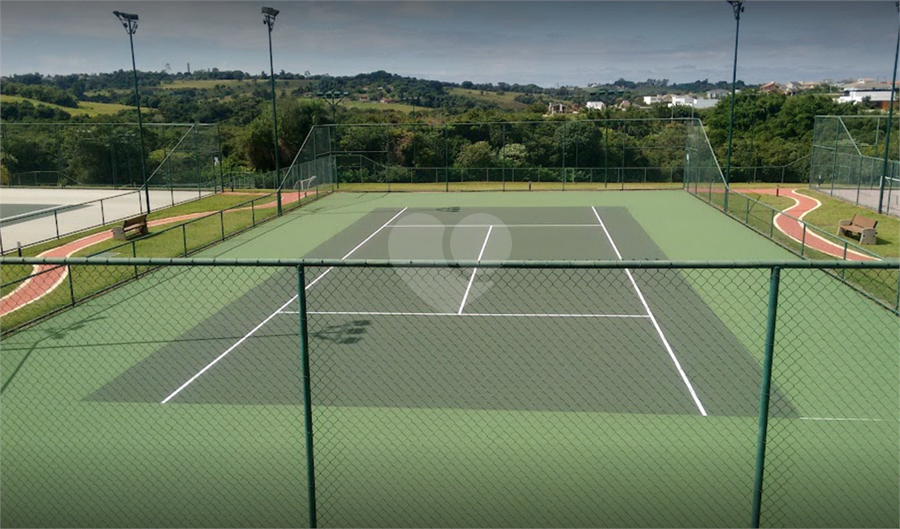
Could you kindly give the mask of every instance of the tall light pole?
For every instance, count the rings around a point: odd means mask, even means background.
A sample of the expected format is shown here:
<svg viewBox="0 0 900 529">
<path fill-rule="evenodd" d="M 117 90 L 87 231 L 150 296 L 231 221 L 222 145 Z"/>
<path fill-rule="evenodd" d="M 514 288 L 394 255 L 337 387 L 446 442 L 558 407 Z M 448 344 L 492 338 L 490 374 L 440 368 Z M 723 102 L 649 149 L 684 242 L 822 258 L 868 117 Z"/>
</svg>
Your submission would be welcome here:
<svg viewBox="0 0 900 529">
<path fill-rule="evenodd" d="M 732 6 L 736 23 L 735 43 L 733 69 L 733 76 L 731 94 L 731 105 L 727 152 L 726 159 L 726 166 L 724 204 L 724 211 L 728 213 L 728 197 L 730 181 L 733 131 L 735 100 L 736 70 L 738 51 L 738 39 L 739 33 L 740 15 L 743 11 L 743 0 L 725 0 Z"/>
<path fill-rule="evenodd" d="M 133 78 L 139 126 L 140 148 L 140 161 L 146 204 L 146 212 L 150 214 L 150 204 L 149 191 L 146 173 L 144 157 L 144 141 L 142 123 L 142 117 L 134 52 L 133 41 L 133 36 L 138 26 L 138 15 L 125 13 L 114 11 L 114 15 L 116 15 L 122 24 L 129 36 L 133 69 Z"/>
<path fill-rule="evenodd" d="M 885 184 L 887 177 L 888 160 L 890 141 L 890 137 L 892 126 L 892 119 L 894 104 L 894 99 L 898 62 L 898 55 L 900 55 L 900 26 L 898 26 L 897 44 L 895 50 L 895 57 L 891 87 L 891 92 L 888 121 L 887 122 L 887 129 L 885 139 L 885 147 L 882 176 L 880 183 L 878 208 L 877 210 L 879 214 L 882 213 L 883 203 L 883 199 Z M 900 13 L 900 0 L 894 4 Z"/>
<path fill-rule="evenodd" d="M 264 23 L 268 28 L 269 55 L 270 57 L 270 72 L 273 112 L 273 119 L 275 158 L 276 190 L 277 194 L 277 211 L 278 217 L 282 215 L 281 185 L 280 176 L 279 151 L 278 143 L 277 120 L 275 81 L 272 50 L 272 30 L 274 26 L 275 18 L 280 11 L 269 7 L 262 7 L 262 12 L 264 19 Z"/>
</svg>

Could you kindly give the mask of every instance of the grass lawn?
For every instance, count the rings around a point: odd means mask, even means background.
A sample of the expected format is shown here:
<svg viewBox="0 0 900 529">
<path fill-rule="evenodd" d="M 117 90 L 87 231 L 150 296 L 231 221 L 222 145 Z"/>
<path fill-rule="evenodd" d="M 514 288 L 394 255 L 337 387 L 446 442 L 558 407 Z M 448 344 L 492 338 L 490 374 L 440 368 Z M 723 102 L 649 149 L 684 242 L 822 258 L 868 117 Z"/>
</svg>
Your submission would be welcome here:
<svg viewBox="0 0 900 529">
<path fill-rule="evenodd" d="M 529 191 L 528 182 L 453 182 L 446 184 L 442 182 L 436 183 L 373 183 L 344 183 L 340 184 L 339 192 L 409 192 L 478 191 Z M 679 189 L 683 186 L 680 182 L 668 183 L 664 182 L 650 183 L 610 183 L 606 186 L 601 182 L 589 183 L 585 182 L 573 183 L 565 183 L 565 190 L 580 191 L 661 189 Z M 531 182 L 531 191 L 558 191 L 563 190 L 563 182 Z"/>
<path fill-rule="evenodd" d="M 865 248 L 881 256 L 892 258 L 900 257 L 900 220 L 894 217 L 879 214 L 866 208 L 862 208 L 815 191 L 802 188 L 799 193 L 819 200 L 823 205 L 805 216 L 804 220 L 830 233 L 837 234 L 837 227 L 841 219 L 850 219 L 855 213 L 877 220 L 877 244 L 864 246 Z M 841 235 L 841 238 L 858 244 L 859 240 Z"/>
<path fill-rule="evenodd" d="M 474 99 L 498 104 L 501 108 L 517 110 L 525 109 L 529 106 L 524 103 L 515 101 L 515 97 L 523 94 L 516 92 L 506 92 L 502 94 L 494 92 L 460 88 L 451 88 L 448 92 L 452 95 L 456 95 L 468 97 Z"/>
<path fill-rule="evenodd" d="M 91 117 L 101 115 L 113 115 L 123 110 L 128 110 L 134 108 L 129 106 L 117 104 L 88 102 L 79 102 L 78 108 L 65 107 L 32 99 L 9 95 L 2 95 L 0 98 L 0 105 L 4 102 L 22 102 L 27 101 L 36 106 L 40 105 L 64 111 L 73 116 L 80 116 L 85 115 Z M 144 112 L 155 112 L 155 110 L 148 108 Z"/>
<path fill-rule="evenodd" d="M 208 79 L 204 80 L 176 80 L 170 83 L 162 83 L 159 88 L 170 90 L 187 89 L 201 89 L 208 90 L 215 89 L 216 86 L 232 88 L 237 91 L 246 92 L 253 91 L 257 86 L 262 86 L 269 90 L 270 86 L 269 80 L 259 80 L 255 81 L 249 80 L 219 79 Z M 306 88 L 312 85 L 315 81 L 296 79 L 278 79 L 276 76 L 276 90 L 284 89 L 293 90 L 299 88 Z"/>
</svg>

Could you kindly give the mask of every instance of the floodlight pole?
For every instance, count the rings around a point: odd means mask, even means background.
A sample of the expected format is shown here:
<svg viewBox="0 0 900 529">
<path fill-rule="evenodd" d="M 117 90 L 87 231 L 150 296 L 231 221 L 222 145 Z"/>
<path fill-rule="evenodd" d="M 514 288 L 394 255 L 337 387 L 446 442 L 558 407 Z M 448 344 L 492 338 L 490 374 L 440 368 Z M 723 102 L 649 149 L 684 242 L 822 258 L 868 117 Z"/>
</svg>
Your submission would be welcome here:
<svg viewBox="0 0 900 529">
<path fill-rule="evenodd" d="M 900 56 L 900 26 L 898 26 L 898 31 L 897 42 L 895 50 L 895 57 L 891 87 L 891 93 L 886 135 L 885 138 L 885 146 L 882 176 L 880 180 L 879 199 L 877 211 L 881 215 L 883 207 L 883 199 L 885 184 L 887 178 L 890 138 L 892 126 L 892 120 L 894 105 L 894 96 L 895 92 L 898 63 L 898 56 Z M 895 2 L 896 9 L 900 12 L 900 2 Z"/>
<path fill-rule="evenodd" d="M 738 42 L 740 18 L 740 13 L 743 12 L 743 0 L 725 0 L 732 6 L 736 22 L 735 45 L 734 51 L 733 76 L 731 94 L 731 104 L 726 161 L 726 168 L 724 198 L 724 211 L 728 213 L 728 197 L 730 180 L 734 118 L 735 99 L 736 69 L 738 53 Z"/>
<path fill-rule="evenodd" d="M 275 18 L 280 11 L 267 7 L 262 7 L 262 13 L 264 17 L 264 22 L 268 28 L 269 55 L 270 57 L 270 75 L 272 96 L 273 114 L 274 145 L 275 151 L 275 162 L 277 215 L 281 216 L 283 212 L 282 208 L 281 185 L 278 141 L 276 95 L 274 71 L 272 48 L 272 32 L 274 25 Z"/>
<path fill-rule="evenodd" d="M 144 145 L 144 140 L 142 124 L 142 117 L 134 51 L 133 42 L 133 36 L 138 26 L 138 15 L 125 13 L 114 11 L 114 13 L 123 25 L 129 37 L 133 70 L 133 79 L 139 126 L 140 150 L 140 161 L 144 191 L 145 191 L 146 213 L 150 214 L 150 199 L 144 157 L 145 152 Z"/>
</svg>

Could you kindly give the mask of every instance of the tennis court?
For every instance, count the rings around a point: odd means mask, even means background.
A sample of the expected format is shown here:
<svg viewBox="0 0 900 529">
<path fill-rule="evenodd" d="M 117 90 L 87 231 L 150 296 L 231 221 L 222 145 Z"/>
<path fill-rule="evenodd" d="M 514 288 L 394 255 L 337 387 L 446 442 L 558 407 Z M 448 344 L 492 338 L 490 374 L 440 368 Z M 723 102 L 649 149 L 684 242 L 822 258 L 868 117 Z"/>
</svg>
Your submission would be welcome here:
<svg viewBox="0 0 900 529">
<path fill-rule="evenodd" d="M 353 261 L 353 266 L 305 266 L 302 279 L 296 266 L 167 267 L 4 340 L 3 518 L 12 525 L 56 525 L 299 526 L 308 523 L 299 291 L 303 283 L 308 325 L 318 521 L 321 526 L 732 526 L 748 524 L 756 441 L 769 269 L 439 267 L 401 266 L 405 260 L 653 260 L 769 251 L 767 259 L 782 255 L 766 241 L 683 193 L 571 195 L 341 195 L 325 199 L 208 252 L 220 257 L 301 252 L 307 258 Z M 771 457 L 765 525 L 819 524 L 823 519 L 879 525 L 895 521 L 897 512 L 896 319 L 819 271 L 785 271 L 779 341 L 782 358 L 773 375 Z M 870 319 L 871 327 L 838 330 L 822 307 L 839 306 Z M 708 223 L 702 247 L 671 221 L 673 207 L 686 224 Z M 121 266 L 73 266 L 73 274 L 112 274 Z"/>
<path fill-rule="evenodd" d="M 415 268 L 366 269 L 337 268 L 313 270 L 307 296 L 313 340 L 327 343 L 328 356 L 341 371 L 332 374 L 341 386 L 324 405 L 418 407 L 756 416 L 758 406 L 759 364 L 724 326 L 684 279 L 670 271 L 580 270 L 573 274 L 558 270 L 431 269 Z M 459 208 L 376 210 L 312 252 L 311 257 L 345 259 L 442 260 L 622 259 L 622 250 L 633 259 L 660 259 L 664 256 L 624 208 Z M 172 403 L 282 404 L 302 402 L 293 378 L 277 384 L 279 373 L 297 372 L 296 358 L 290 355 L 260 371 L 258 363 L 268 350 L 296 351 L 296 287 L 278 275 L 232 304 L 241 314 L 218 314 L 94 393 L 95 399 Z M 537 372 L 567 366 L 552 382 L 560 389 L 550 398 L 530 399 L 536 379 L 523 373 L 502 381 L 473 379 L 472 369 L 500 369 L 505 362 L 541 363 Z M 406 339 L 411 326 L 430 334 L 467 337 L 442 350 L 432 351 L 424 360 Z M 686 311 L 718 326 L 699 338 L 670 322 L 673 313 Z M 232 336 L 220 337 L 224 321 L 242 319 L 245 333 L 231 344 Z M 555 332 L 562 324 L 565 330 L 552 350 L 532 341 L 535 334 Z M 260 375 L 238 393 L 228 381 L 245 376 L 252 365 Z M 345 329 L 354 339 L 335 342 L 328 330 Z M 369 367 L 387 360 L 393 371 L 373 371 Z M 481 358 L 495 365 L 475 365 L 459 360 Z M 282 298 L 270 298 L 279 284 L 284 286 Z M 345 288 L 349 284 L 364 284 L 367 288 Z M 516 289 L 515 283 L 535 286 Z"/>
</svg>

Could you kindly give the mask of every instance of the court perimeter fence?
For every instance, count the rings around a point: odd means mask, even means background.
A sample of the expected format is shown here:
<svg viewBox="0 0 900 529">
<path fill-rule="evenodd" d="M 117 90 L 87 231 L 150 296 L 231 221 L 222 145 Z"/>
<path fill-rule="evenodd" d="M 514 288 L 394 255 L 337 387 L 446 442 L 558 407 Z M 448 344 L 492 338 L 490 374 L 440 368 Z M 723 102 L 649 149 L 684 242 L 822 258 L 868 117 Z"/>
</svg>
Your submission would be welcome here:
<svg viewBox="0 0 900 529">
<path fill-rule="evenodd" d="M 846 260 L 854 254 L 858 257 L 871 260 L 882 260 L 881 256 L 861 246 L 790 215 L 747 194 L 726 186 L 724 176 L 707 138 L 703 124 L 696 120 L 688 131 L 684 189 L 688 192 L 795 254 L 806 259 L 836 259 Z M 844 278 L 849 284 L 871 296 L 887 307 L 897 311 L 898 282 L 891 277 L 885 284 L 883 277 L 858 275 Z M 779 218 L 788 219 L 800 227 L 800 233 L 792 236 L 776 228 L 776 222 Z M 814 249 L 810 244 L 814 239 L 831 244 L 840 255 L 833 256 Z"/>
<path fill-rule="evenodd" d="M 881 116 L 816 116 L 809 176 L 809 188 L 876 211 L 881 203 L 883 213 L 896 216 L 900 215 L 900 165 L 897 148 L 900 135 L 895 125 L 891 132 L 893 136 L 886 166 L 884 157 L 885 139 L 888 135 L 888 120 Z M 882 189 L 882 176 L 886 176 L 884 189 Z"/>
<path fill-rule="evenodd" d="M 48 186 L 52 187 L 101 186 L 117 189 L 144 187 L 143 164 L 148 186 L 152 188 L 178 189 L 195 188 L 215 190 L 222 176 L 221 142 L 217 125 L 193 123 L 143 123 L 144 151 L 141 150 L 139 124 L 135 123 L 4 123 L 0 143 L 4 163 L 9 173 L 9 186 Z"/>
<path fill-rule="evenodd" d="M 71 298 L 74 309 L 3 339 L 3 504 L 5 526 L 761 526 L 897 527 L 899 495 L 897 317 L 836 278 L 864 274 L 897 278 L 898 262 L 668 262 L 662 261 L 440 262 L 321 260 L 113 259 L 4 258 L 1 266 L 65 266 L 68 287 L 140 278 L 95 299 Z M 458 295 L 456 284 L 477 269 L 480 286 L 508 316 L 448 315 L 419 298 L 398 296 L 398 285 L 427 287 L 437 297 Z M 550 292 L 568 292 L 565 310 L 591 311 L 599 299 L 585 292 L 626 292 L 640 284 L 646 309 L 641 318 L 552 317 L 539 311 Z"/>
</svg>

